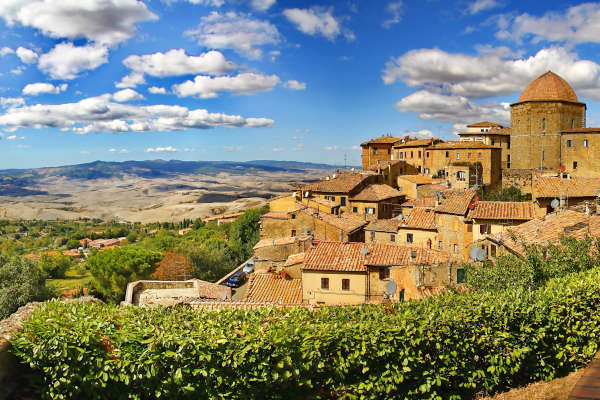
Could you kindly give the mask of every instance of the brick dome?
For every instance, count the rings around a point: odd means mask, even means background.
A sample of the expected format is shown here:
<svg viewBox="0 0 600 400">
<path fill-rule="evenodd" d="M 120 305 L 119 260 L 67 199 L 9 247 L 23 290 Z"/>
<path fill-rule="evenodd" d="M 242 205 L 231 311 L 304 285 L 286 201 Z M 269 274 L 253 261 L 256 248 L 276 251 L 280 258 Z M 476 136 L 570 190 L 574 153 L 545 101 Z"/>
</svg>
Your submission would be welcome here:
<svg viewBox="0 0 600 400">
<path fill-rule="evenodd" d="M 524 90 L 519 98 L 518 102 L 522 102 L 536 100 L 560 100 L 572 102 L 578 102 L 577 96 L 569 84 L 562 78 L 556 74 L 550 71 L 548 71 L 531 82 Z"/>
</svg>

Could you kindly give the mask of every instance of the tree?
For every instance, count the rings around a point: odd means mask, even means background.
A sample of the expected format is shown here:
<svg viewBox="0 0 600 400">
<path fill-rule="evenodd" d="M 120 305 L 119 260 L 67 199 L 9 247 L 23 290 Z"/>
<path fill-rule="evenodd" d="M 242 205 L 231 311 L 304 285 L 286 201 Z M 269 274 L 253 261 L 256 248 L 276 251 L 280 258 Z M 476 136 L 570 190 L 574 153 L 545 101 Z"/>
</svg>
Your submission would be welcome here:
<svg viewBox="0 0 600 400">
<path fill-rule="evenodd" d="M 157 264 L 163 257 L 162 253 L 132 246 L 108 250 L 98 252 L 91 256 L 88 262 L 88 266 L 93 278 L 92 283 L 95 290 L 106 300 L 116 303 L 123 300 L 126 288 L 128 283 L 137 280 L 148 279 L 157 268 Z"/>
<path fill-rule="evenodd" d="M 228 244 L 236 263 L 240 263 L 250 257 L 253 251 L 254 245 L 259 241 L 260 221 L 260 216 L 266 212 L 266 208 L 256 208 L 248 210 L 234 221 L 231 224 L 229 232 L 229 242 Z"/>
<path fill-rule="evenodd" d="M 72 238 L 68 240 L 66 244 L 67 249 L 76 249 L 81 246 L 78 240 L 74 238 Z"/>
<path fill-rule="evenodd" d="M 507 201 L 517 202 L 531 200 L 531 194 L 523 195 L 520 189 L 514 186 L 512 186 L 505 188 L 500 188 L 495 191 L 489 193 L 485 193 L 483 197 L 485 201 L 498 201 L 509 202 Z"/>
<path fill-rule="evenodd" d="M 34 261 L 19 257 L 9 257 L 8 255 L 0 253 L 0 320 L 6 318 L 20 307 L 32 301 L 44 300 L 51 296 L 45 285 L 46 276 L 38 267 Z"/>
<path fill-rule="evenodd" d="M 67 256 L 60 253 L 50 253 L 48 254 L 43 254 L 40 259 L 39 264 L 40 269 L 46 273 L 49 278 L 64 278 L 66 272 L 71 265 L 71 258 Z"/>
</svg>

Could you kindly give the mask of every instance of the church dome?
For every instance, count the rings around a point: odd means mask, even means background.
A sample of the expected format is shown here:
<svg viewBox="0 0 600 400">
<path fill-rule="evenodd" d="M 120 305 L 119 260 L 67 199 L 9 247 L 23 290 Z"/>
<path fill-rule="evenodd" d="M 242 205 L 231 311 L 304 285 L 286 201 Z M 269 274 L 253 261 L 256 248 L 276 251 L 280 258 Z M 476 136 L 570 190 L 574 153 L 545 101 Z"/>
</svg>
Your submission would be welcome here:
<svg viewBox="0 0 600 400">
<path fill-rule="evenodd" d="M 578 102 L 577 96 L 571 86 L 562 78 L 556 74 L 550 71 L 548 71 L 531 82 L 524 90 L 519 98 L 518 102 L 541 100 L 559 100 L 573 102 Z"/>
</svg>

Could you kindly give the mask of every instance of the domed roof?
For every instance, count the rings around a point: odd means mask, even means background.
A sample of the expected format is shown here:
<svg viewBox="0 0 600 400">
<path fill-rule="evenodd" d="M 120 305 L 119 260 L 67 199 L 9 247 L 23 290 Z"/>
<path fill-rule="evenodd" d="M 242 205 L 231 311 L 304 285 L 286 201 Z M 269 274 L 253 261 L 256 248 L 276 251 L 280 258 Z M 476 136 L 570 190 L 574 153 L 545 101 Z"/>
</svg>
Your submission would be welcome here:
<svg viewBox="0 0 600 400">
<path fill-rule="evenodd" d="M 569 84 L 562 78 L 556 74 L 550 71 L 548 71 L 531 82 L 523 91 L 518 101 L 521 102 L 535 100 L 559 100 L 573 102 L 578 102 L 577 96 Z"/>
</svg>

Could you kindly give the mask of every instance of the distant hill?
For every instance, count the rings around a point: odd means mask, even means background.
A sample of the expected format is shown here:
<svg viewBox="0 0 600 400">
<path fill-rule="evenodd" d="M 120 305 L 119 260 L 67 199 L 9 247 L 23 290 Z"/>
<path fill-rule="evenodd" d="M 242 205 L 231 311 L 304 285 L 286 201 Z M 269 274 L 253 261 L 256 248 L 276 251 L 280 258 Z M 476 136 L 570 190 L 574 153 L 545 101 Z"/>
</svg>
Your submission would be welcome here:
<svg viewBox="0 0 600 400">
<path fill-rule="evenodd" d="M 96 161 L 83 164 L 44 168 L 30 169 L 12 169 L 0 170 L 0 195 L 13 195 L 44 194 L 45 192 L 36 193 L 28 189 L 21 189 L 30 186 L 34 186 L 42 180 L 51 177 L 62 177 L 70 179 L 90 180 L 116 178 L 131 175 L 149 179 L 156 178 L 162 178 L 184 174 L 198 174 L 214 176 L 221 172 L 243 175 L 258 172 L 289 172 L 300 173 L 311 170 L 333 170 L 341 167 L 324 164 L 288 161 L 259 160 L 244 162 L 219 161 L 147 160 L 145 161 L 134 161 L 116 162 Z"/>
</svg>

